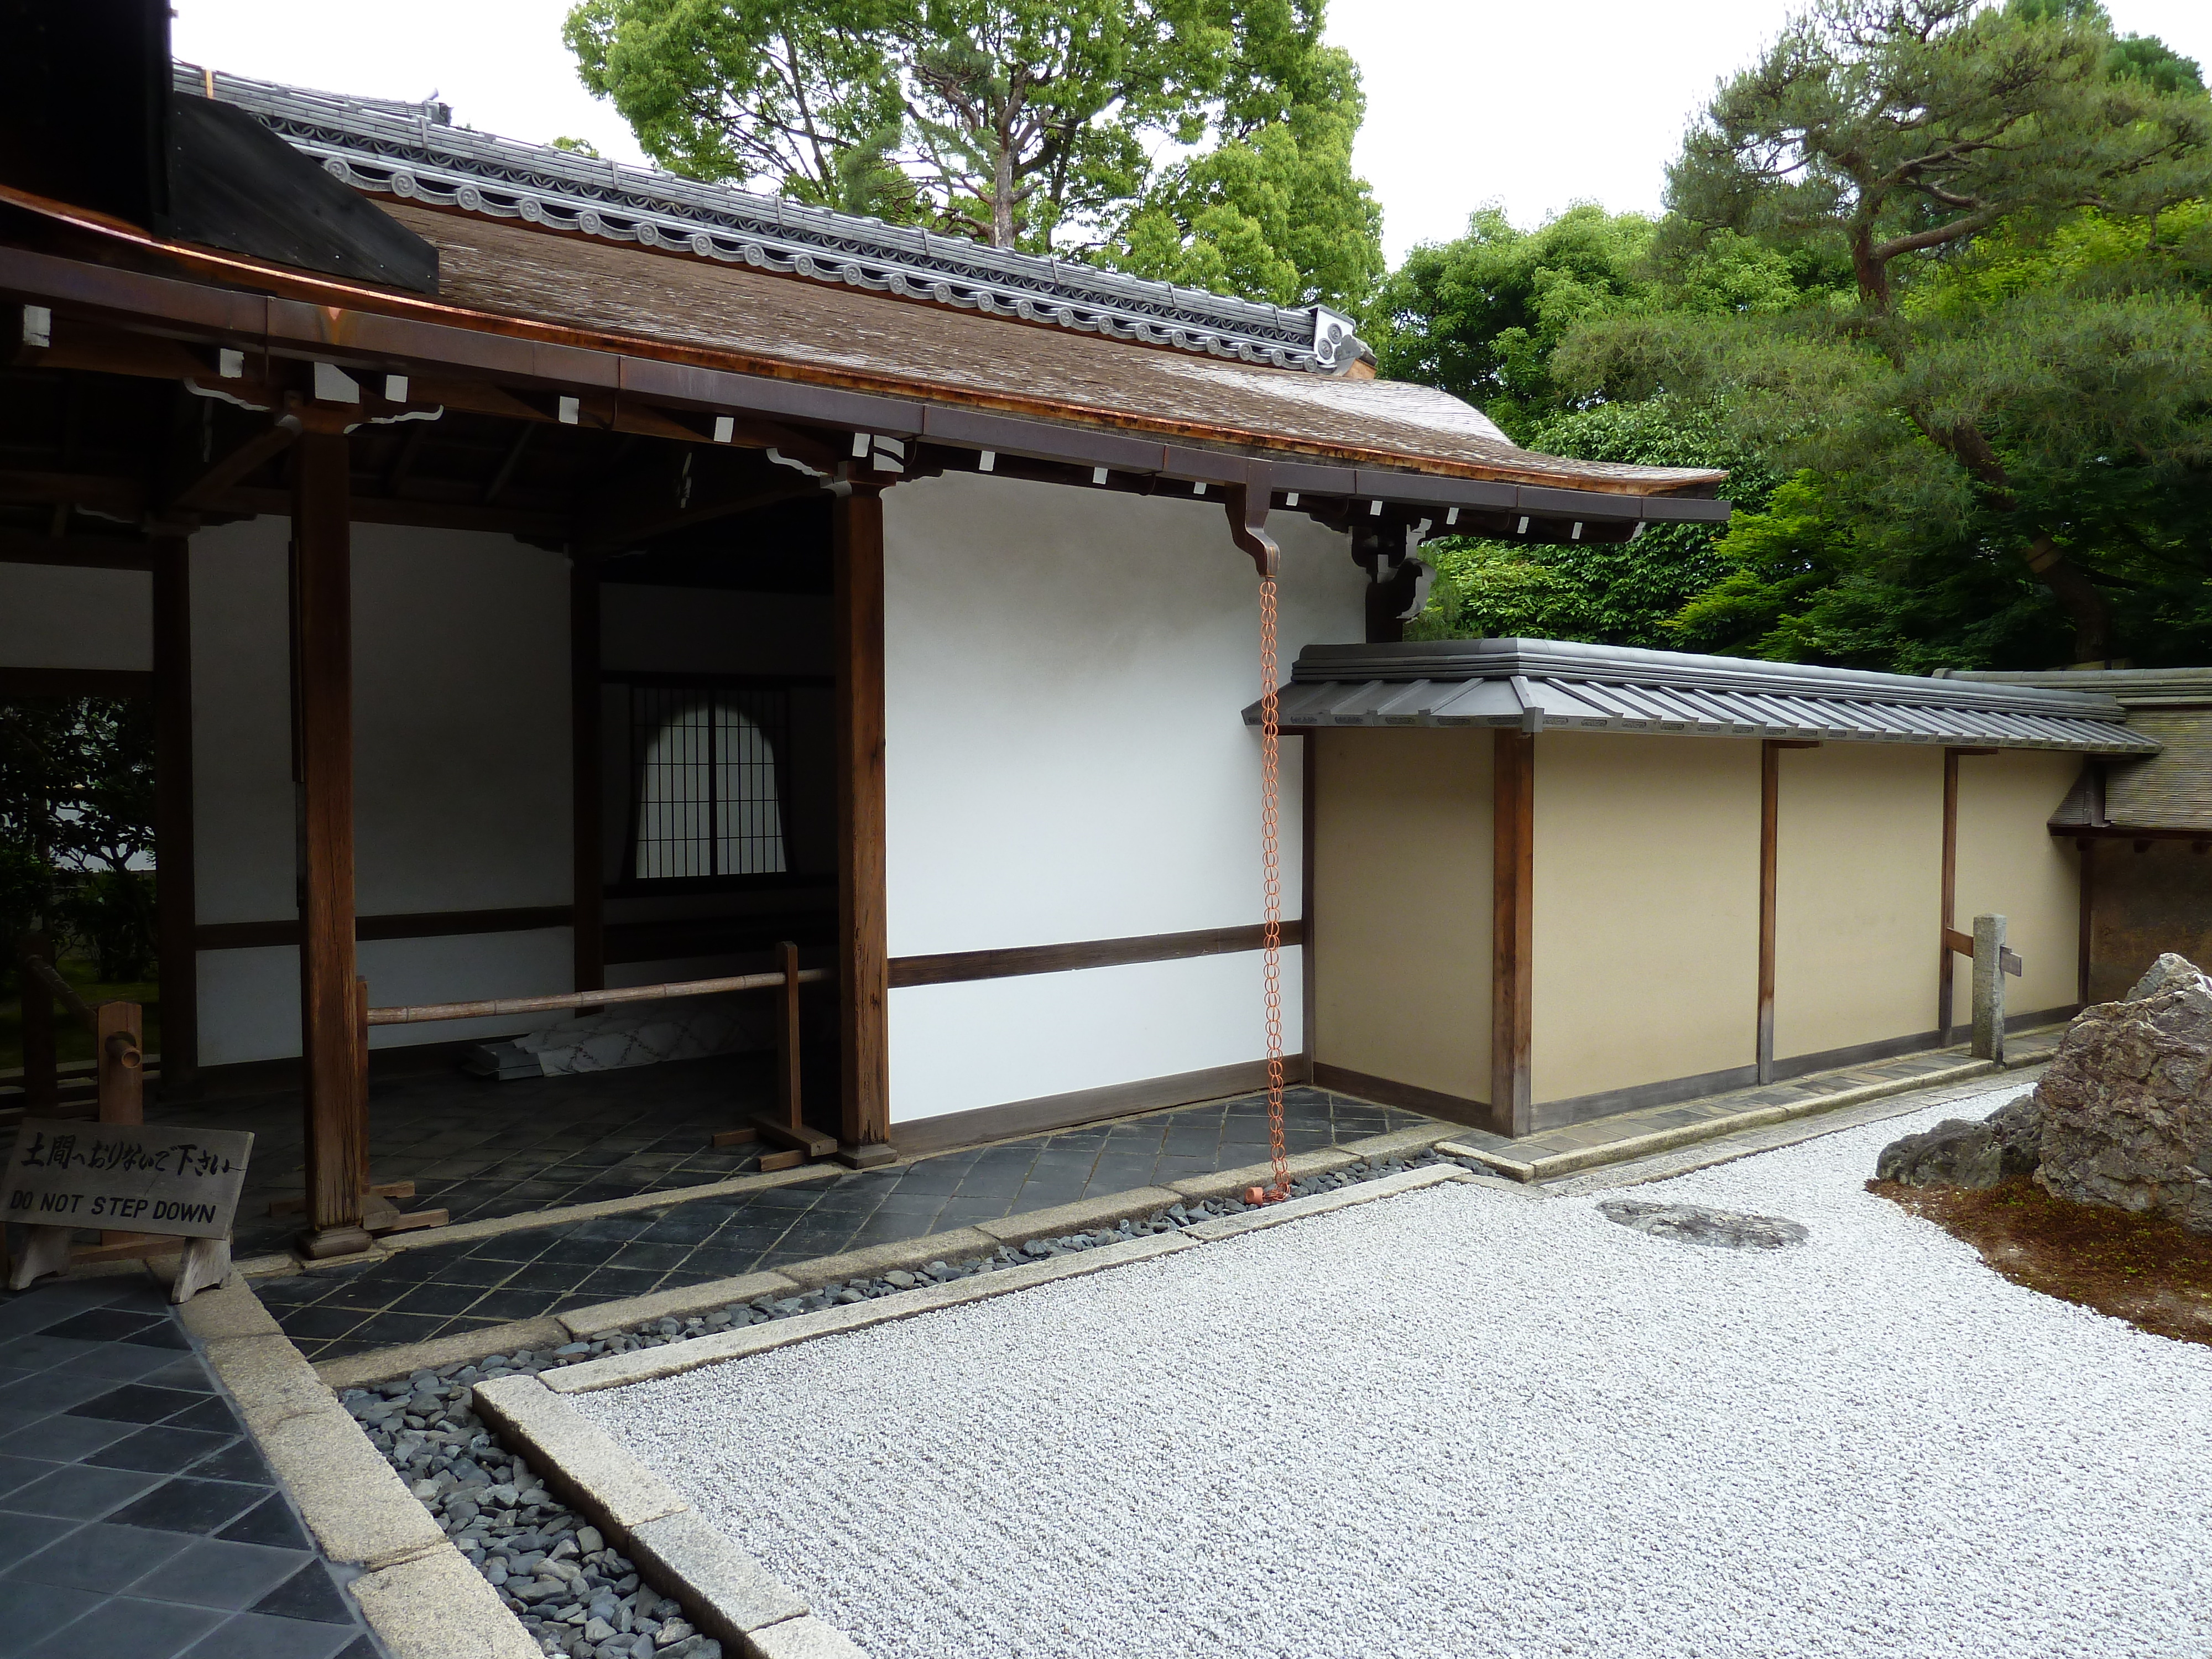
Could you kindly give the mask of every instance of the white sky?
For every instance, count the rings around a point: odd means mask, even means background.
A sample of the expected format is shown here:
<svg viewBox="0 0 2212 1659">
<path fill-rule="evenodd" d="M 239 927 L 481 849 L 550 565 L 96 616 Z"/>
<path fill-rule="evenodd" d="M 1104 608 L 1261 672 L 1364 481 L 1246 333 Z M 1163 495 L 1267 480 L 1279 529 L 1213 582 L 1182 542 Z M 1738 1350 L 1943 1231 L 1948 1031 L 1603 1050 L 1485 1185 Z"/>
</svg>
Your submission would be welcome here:
<svg viewBox="0 0 2212 1659">
<path fill-rule="evenodd" d="M 1329 38 L 1352 51 L 1364 70 L 1370 108 L 1355 159 L 1384 207 L 1386 248 L 1394 264 L 1413 243 L 1453 238 L 1478 204 L 1501 201 L 1515 222 L 1530 226 L 1580 198 L 1613 209 L 1654 210 L 1685 125 L 1720 76 L 1747 64 L 1794 7 L 1793 0 L 1697 0 L 1689 7 L 1635 0 L 1333 0 Z M 366 95 L 417 98 L 439 91 L 463 124 L 522 140 L 586 137 L 605 155 L 642 159 L 620 118 L 583 92 L 559 33 L 567 0 L 175 0 L 174 49 L 178 58 L 258 77 Z M 2205 0 L 2106 0 L 2121 32 L 2154 34 L 2212 69 L 2212 3 Z"/>
</svg>

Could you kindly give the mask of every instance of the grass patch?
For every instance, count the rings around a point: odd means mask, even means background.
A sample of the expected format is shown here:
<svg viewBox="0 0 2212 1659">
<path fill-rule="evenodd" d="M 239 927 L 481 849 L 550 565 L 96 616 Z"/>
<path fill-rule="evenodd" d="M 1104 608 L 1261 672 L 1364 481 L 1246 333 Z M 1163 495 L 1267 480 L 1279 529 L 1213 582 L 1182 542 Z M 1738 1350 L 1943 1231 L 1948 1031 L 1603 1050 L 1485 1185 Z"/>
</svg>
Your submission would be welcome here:
<svg viewBox="0 0 2212 1659">
<path fill-rule="evenodd" d="M 2015 1284 L 2120 1318 L 2148 1333 L 2212 1346 L 2212 1236 L 2194 1233 L 2164 1218 L 2054 1199 L 2027 1176 L 2016 1176 L 1988 1189 L 1911 1187 L 1869 1180 L 1866 1189 L 1935 1223 L 1975 1248 L 1990 1267 Z"/>
</svg>

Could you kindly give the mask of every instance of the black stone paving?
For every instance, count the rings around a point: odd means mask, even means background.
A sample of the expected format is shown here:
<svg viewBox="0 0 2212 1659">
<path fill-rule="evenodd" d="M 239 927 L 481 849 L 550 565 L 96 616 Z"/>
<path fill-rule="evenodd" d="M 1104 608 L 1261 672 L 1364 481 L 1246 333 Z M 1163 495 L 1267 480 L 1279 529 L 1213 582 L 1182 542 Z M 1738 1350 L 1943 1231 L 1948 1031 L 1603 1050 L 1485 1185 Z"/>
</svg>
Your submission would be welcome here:
<svg viewBox="0 0 2212 1659">
<path fill-rule="evenodd" d="M 48 1282 L 20 1293 L 0 1292 L 0 1659 L 381 1659 L 382 1651 L 308 1534 L 158 1290 L 140 1277 Z"/>
<path fill-rule="evenodd" d="M 784 1265 L 1263 1160 L 1268 1149 L 1266 1098 L 1252 1095 L 932 1158 L 901 1168 L 840 1174 L 745 1194 L 696 1199 L 626 1214 L 517 1231 L 480 1242 L 406 1250 L 384 1261 L 253 1282 L 256 1294 L 301 1352 L 313 1362 Z M 1317 1089 L 1298 1087 L 1285 1092 L 1286 1145 L 1293 1154 L 1420 1124 L 1427 1120 Z"/>
<path fill-rule="evenodd" d="M 402 1208 L 446 1208 L 455 1224 L 714 1182 L 757 1169 L 758 1148 L 714 1150 L 708 1139 L 769 1104 L 769 1060 L 761 1054 L 721 1056 L 594 1074 L 497 1081 L 464 1074 L 441 1054 L 434 1069 L 371 1083 L 369 1115 L 371 1177 L 379 1183 L 414 1181 L 417 1193 Z M 244 1102 L 173 1101 L 149 1109 L 149 1120 L 249 1131 L 257 1137 L 234 1232 L 234 1253 L 241 1257 L 285 1249 L 300 1228 L 299 1215 L 269 1216 L 270 1200 L 302 1191 L 305 1122 L 297 1092 L 284 1091 Z"/>
</svg>

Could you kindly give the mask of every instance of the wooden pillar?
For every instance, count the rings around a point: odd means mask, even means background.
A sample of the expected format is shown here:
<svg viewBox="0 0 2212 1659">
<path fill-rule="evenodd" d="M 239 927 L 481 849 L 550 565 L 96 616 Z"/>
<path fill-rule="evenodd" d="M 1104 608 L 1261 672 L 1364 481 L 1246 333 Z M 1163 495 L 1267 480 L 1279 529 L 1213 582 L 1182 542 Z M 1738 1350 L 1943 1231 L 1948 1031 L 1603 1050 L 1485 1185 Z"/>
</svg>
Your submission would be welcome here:
<svg viewBox="0 0 2212 1659">
<path fill-rule="evenodd" d="M 1954 929 L 1956 897 L 1955 870 L 1960 750 L 1946 748 L 1944 758 L 1940 886 L 1939 956 L 1936 1021 L 1938 1047 L 1950 1046 L 1954 1009 L 1954 954 L 1949 938 Z"/>
<path fill-rule="evenodd" d="M 54 962 L 51 939 L 44 932 L 35 930 L 23 939 L 18 973 L 21 997 L 24 1100 L 27 1115 L 50 1115 L 58 1103 L 58 1090 L 54 998 L 46 981 L 31 972 L 27 964 L 33 958 L 50 963 Z"/>
<path fill-rule="evenodd" d="M 367 1124 L 356 1025 L 355 895 L 349 444 L 342 432 L 311 429 L 298 440 L 292 544 L 292 643 L 303 1091 L 306 1119 L 307 1230 L 301 1242 L 312 1255 L 335 1255 L 367 1248 L 368 1236 L 361 1226 L 368 1184 Z"/>
<path fill-rule="evenodd" d="M 1533 813 L 1534 738 L 1510 729 L 1494 732 L 1493 776 L 1493 957 L 1490 1103 L 1492 1132 L 1510 1136 L 1525 1135 L 1533 1130 L 1531 1069 L 1533 994 Z"/>
<path fill-rule="evenodd" d="M 1767 739 L 1762 743 L 1759 966 L 1755 1054 L 1757 1080 L 1763 1085 L 1774 1081 L 1774 1010 L 1778 957 L 1778 908 L 1780 755 L 1784 750 L 1820 747 L 1819 740 Z"/>
<path fill-rule="evenodd" d="M 572 702 L 573 988 L 579 991 L 605 989 L 600 592 L 596 571 L 580 562 L 572 567 L 570 587 L 570 653 Z"/>
<path fill-rule="evenodd" d="M 1304 1039 L 1304 1080 L 1312 1085 L 1318 1060 L 1316 886 L 1318 766 L 1316 747 L 1318 733 L 1308 730 L 1300 738 L 1302 762 L 1300 924 L 1301 929 L 1302 1030 Z"/>
<path fill-rule="evenodd" d="M 2094 947 L 2094 905 L 2096 840 L 2081 836 L 2075 840 L 2078 864 L 2077 1004 L 2085 1006 L 2089 1004 Z"/>
<path fill-rule="evenodd" d="M 1761 802 L 1759 883 L 1759 953 L 1755 1057 L 1757 1081 L 1763 1085 L 1774 1081 L 1774 1004 L 1777 957 L 1777 902 L 1778 861 L 1779 747 L 1773 740 L 1762 743 Z"/>
<path fill-rule="evenodd" d="M 1990 747 L 1948 747 L 1944 754 L 1939 937 L 1939 971 L 1936 1023 L 1939 1048 L 1950 1046 L 1954 1023 L 1954 955 L 1950 940 L 1955 927 L 1956 885 L 1956 854 L 1960 779 L 1959 762 L 1964 757 L 1992 755 L 1999 751 Z"/>
<path fill-rule="evenodd" d="M 889 1113 L 887 1012 L 888 985 L 884 744 L 884 571 L 882 503 L 878 490 L 856 483 L 833 502 L 834 611 L 837 659 L 836 696 L 841 1082 L 840 1155 L 857 1165 L 887 1161 Z"/>
<path fill-rule="evenodd" d="M 192 716 L 189 542 L 184 535 L 163 535 L 151 540 L 155 741 L 155 817 L 157 929 L 161 1018 L 161 1085 L 165 1097 L 175 1098 L 192 1088 L 198 1071 Z"/>
</svg>

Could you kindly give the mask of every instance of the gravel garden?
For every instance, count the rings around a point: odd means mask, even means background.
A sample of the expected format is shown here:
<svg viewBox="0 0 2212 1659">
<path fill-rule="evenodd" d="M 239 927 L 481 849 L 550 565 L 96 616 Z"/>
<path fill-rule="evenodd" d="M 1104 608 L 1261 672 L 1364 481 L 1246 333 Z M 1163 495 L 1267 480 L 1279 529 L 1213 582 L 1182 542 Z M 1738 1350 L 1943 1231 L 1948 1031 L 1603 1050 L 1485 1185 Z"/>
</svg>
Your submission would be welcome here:
<svg viewBox="0 0 2212 1659">
<path fill-rule="evenodd" d="M 1231 1198 L 1176 1205 L 1109 1229 L 1035 1241 L 995 1252 L 822 1287 L 804 1294 L 732 1304 L 686 1319 L 667 1318 L 590 1341 L 488 1357 L 344 1393 L 341 1400 L 368 1435 L 548 1653 L 598 1659 L 722 1659 L 723 1644 L 693 1629 L 680 1603 L 653 1584 L 593 1527 L 550 1492 L 526 1461 L 506 1449 L 471 1408 L 471 1388 L 489 1378 L 543 1373 L 612 1354 L 673 1345 L 722 1331 L 891 1295 L 921 1284 L 969 1278 L 1150 1234 L 1171 1232 L 1245 1212 L 1249 1206 Z M 1367 1163 L 1294 1182 L 1293 1196 L 1321 1194 L 1446 1160 L 1424 1154 Z"/>
<path fill-rule="evenodd" d="M 1616 1194 L 1547 1198 L 1449 1183 L 1134 1266 L 570 1400 L 672 1484 L 714 1523 L 877 1659 L 976 1655 L 2170 1655 L 2212 1646 L 2212 1583 L 2201 1547 L 2212 1524 L 2212 1355 L 2005 1281 L 1960 1241 L 1863 1189 L 1881 1146 L 1962 1108 L 1988 1112 L 2018 1086 Z"/>
</svg>

